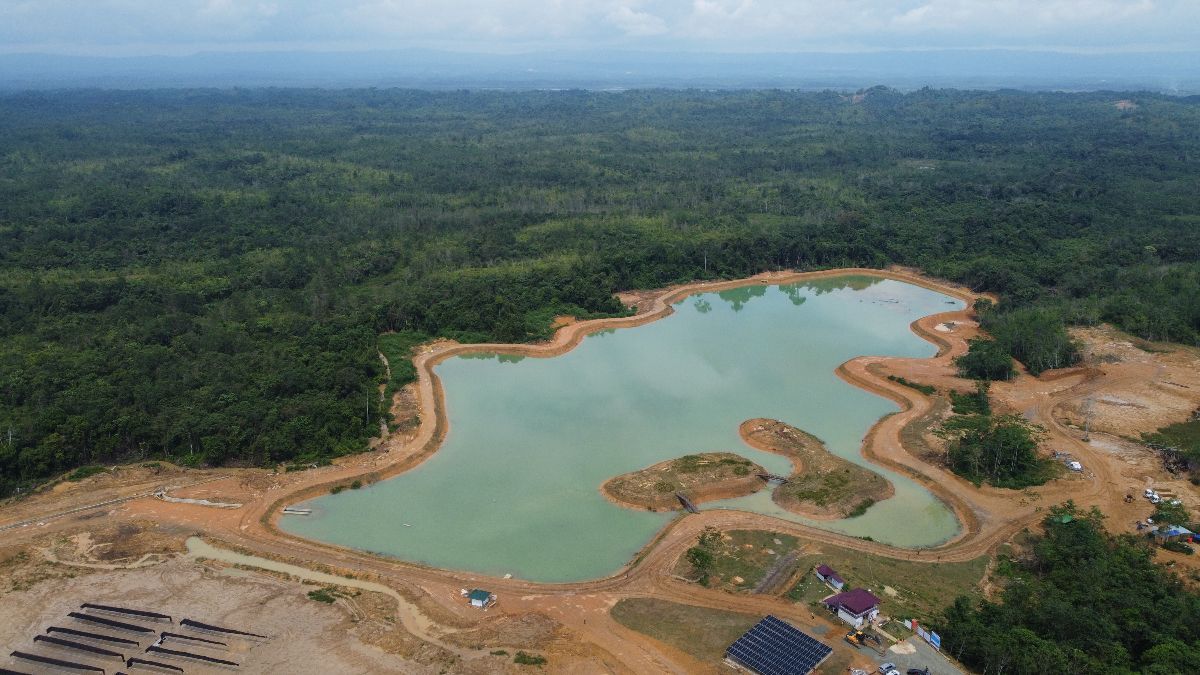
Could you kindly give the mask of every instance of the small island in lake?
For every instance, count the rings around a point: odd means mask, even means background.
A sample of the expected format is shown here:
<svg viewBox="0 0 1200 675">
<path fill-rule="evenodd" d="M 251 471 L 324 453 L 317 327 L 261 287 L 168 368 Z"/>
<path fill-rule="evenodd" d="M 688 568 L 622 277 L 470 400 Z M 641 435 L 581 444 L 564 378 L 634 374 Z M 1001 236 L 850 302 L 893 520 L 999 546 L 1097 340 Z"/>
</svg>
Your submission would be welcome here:
<svg viewBox="0 0 1200 675">
<path fill-rule="evenodd" d="M 643 469 L 619 475 L 605 482 L 600 491 L 609 499 L 625 507 L 658 511 L 679 510 L 683 508 L 675 493 L 684 493 L 691 502 L 698 503 L 747 495 L 762 489 L 766 484 L 757 475 L 766 472 L 762 467 L 736 454 L 725 452 L 714 452 L 689 455 L 655 464 Z"/>
<path fill-rule="evenodd" d="M 740 435 L 747 444 L 757 449 L 783 455 L 789 458 L 795 467 L 794 473 L 786 482 L 775 489 L 772 496 L 774 502 L 784 509 L 803 516 L 826 519 L 853 517 L 863 514 L 870 506 L 894 495 L 894 489 L 891 483 L 877 473 L 834 455 L 818 437 L 776 420 L 757 418 L 741 423 L 739 430 Z"/>
</svg>

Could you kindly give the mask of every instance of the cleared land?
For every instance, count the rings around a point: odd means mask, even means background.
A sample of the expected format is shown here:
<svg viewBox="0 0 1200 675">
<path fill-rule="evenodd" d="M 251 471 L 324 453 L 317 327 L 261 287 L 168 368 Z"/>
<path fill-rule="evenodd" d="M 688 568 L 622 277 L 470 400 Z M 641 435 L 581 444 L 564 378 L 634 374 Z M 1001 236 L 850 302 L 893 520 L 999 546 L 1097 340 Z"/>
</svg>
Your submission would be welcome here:
<svg viewBox="0 0 1200 675">
<path fill-rule="evenodd" d="M 832 592 L 812 574 L 812 569 L 824 563 L 838 571 L 850 587 L 869 588 L 883 599 L 885 612 L 892 616 L 926 619 L 938 613 L 961 595 L 979 595 L 989 556 L 982 556 L 971 561 L 933 565 L 923 562 L 891 559 L 824 543 L 806 540 L 789 534 L 768 530 L 728 530 L 697 539 L 696 545 L 706 549 L 712 555 L 712 564 L 708 571 L 708 586 L 739 593 L 762 592 L 785 593 L 792 600 L 814 603 Z M 676 575 L 697 579 L 699 572 L 685 555 L 676 565 Z M 771 588 L 762 588 L 774 573 L 785 575 Z"/>
<path fill-rule="evenodd" d="M 720 661 L 729 645 L 760 620 L 760 616 L 689 605 L 651 598 L 631 598 L 618 601 L 611 611 L 612 617 L 622 625 L 665 643 L 701 661 Z"/>
<path fill-rule="evenodd" d="M 726 532 L 763 529 L 787 544 L 784 534 L 798 541 L 797 577 L 817 561 L 830 563 L 854 583 L 882 591 L 888 614 L 934 610 L 958 585 L 947 572 L 982 560 L 1042 517 L 1046 507 L 1072 498 L 1080 505 L 1100 507 L 1111 530 L 1133 532 L 1133 522 L 1149 515 L 1152 506 L 1140 499 L 1126 505 L 1123 496 L 1146 485 L 1171 489 L 1194 509 L 1198 494 L 1183 475 L 1170 475 L 1152 450 L 1119 436 L 1098 432 L 1114 413 L 1147 416 L 1123 431 L 1132 436 L 1185 420 L 1200 402 L 1200 387 L 1193 383 L 1199 351 L 1174 345 L 1137 346 L 1127 337 L 1106 327 L 1073 332 L 1087 347 L 1085 367 L 1031 377 L 1025 374 L 992 387 L 994 409 L 1020 413 L 1048 429 L 1047 448 L 1068 452 L 1082 461 L 1086 471 L 1028 491 L 976 488 L 946 471 L 934 457 L 911 453 L 909 438 L 923 436 L 944 410 L 920 391 L 885 378 L 889 374 L 945 390 L 969 391 L 973 383 L 957 378 L 952 360 L 978 332 L 968 312 L 948 312 L 917 320 L 912 329 L 941 348 L 934 359 L 856 358 L 836 371 L 851 383 L 895 400 L 903 410 L 877 423 L 863 443 L 864 457 L 908 474 L 947 501 L 965 523 L 963 534 L 935 550 L 910 551 L 743 512 L 708 510 L 676 520 L 624 570 L 607 579 L 555 586 L 433 569 L 282 535 L 269 524 L 282 506 L 355 480 L 386 476 L 413 467 L 434 451 L 446 429 L 436 379 L 428 367 L 446 354 L 471 347 L 442 342 L 418 349 L 420 423 L 414 434 L 393 434 L 373 452 L 339 459 L 331 466 L 282 474 L 260 469 L 184 470 L 166 465 L 123 467 L 4 504 L 0 526 L 12 525 L 0 542 L 0 639 L 8 645 L 12 621 L 38 622 L 46 605 L 79 601 L 84 589 L 93 601 L 123 597 L 151 600 L 195 582 L 179 572 L 174 552 L 188 535 L 198 533 L 254 554 L 383 584 L 415 599 L 447 641 L 472 633 L 485 645 L 500 644 L 472 630 L 503 615 L 543 614 L 560 625 L 547 645 L 527 631 L 509 647 L 491 647 L 451 672 L 532 672 L 511 664 L 515 647 L 550 657 L 549 672 L 649 672 L 698 672 L 718 667 L 614 622 L 608 610 L 623 599 L 648 598 L 759 616 L 769 612 L 803 626 L 811 612 L 788 595 L 806 598 L 800 581 L 783 595 L 724 592 L 675 579 L 678 563 L 707 526 Z M 415 661 L 398 653 L 380 655 L 371 639 L 337 642 L 343 626 L 359 625 L 346 596 L 331 605 L 307 599 L 307 591 L 320 588 L 292 582 L 274 592 L 297 594 L 302 607 L 346 614 L 320 635 L 323 651 L 351 654 L 366 671 L 440 672 L 436 646 L 391 632 L 396 600 L 379 595 L 392 608 L 377 630 L 404 640 L 414 654 L 431 653 L 432 661 L 404 670 Z M 638 315 L 608 323 L 583 321 L 562 328 L 547 345 L 512 347 L 513 352 L 545 356 L 567 350 L 582 334 L 614 325 L 635 325 L 668 313 L 670 299 L 718 285 L 705 284 L 637 295 Z M 295 607 L 275 604 L 241 588 L 238 574 L 271 579 L 266 573 L 224 569 L 218 586 L 204 587 L 205 602 L 228 602 L 229 622 L 261 612 L 291 621 Z M 1095 403 L 1092 442 L 1084 443 L 1074 411 L 1090 396 L 1128 400 L 1147 386 L 1182 398 L 1168 409 Z M 458 588 L 483 586 L 501 595 L 501 604 L 485 617 L 462 606 Z M 329 672 L 346 664 L 302 649 L 271 664 L 278 669 L 304 673 L 310 660 Z M 96 526 L 148 522 L 173 538 L 168 542 L 132 535 L 118 540 Z M 168 486 L 172 495 L 244 503 L 239 510 L 162 502 L 147 495 Z M 943 290 L 971 302 L 972 294 L 899 270 L 885 275 Z M 839 644 L 844 628 L 825 623 L 836 657 L 859 657 Z M 70 583 L 80 575 L 113 580 L 115 592 Z M 74 566 L 72 562 L 130 567 L 149 552 L 142 569 L 99 570 Z M 780 283 L 808 277 L 768 274 L 739 283 Z M 1160 558 L 1184 566 L 1196 566 L 1198 558 L 1159 553 Z M 885 576 L 913 565 L 908 579 Z M 149 581 L 156 573 L 168 588 L 165 592 Z M 63 562 L 49 562 L 43 551 L 50 548 Z M 365 593 L 352 599 L 360 605 L 378 594 Z M 303 640 L 313 633 L 297 628 L 293 635 Z M 91 541 L 75 536 L 94 531 Z M 120 546 L 91 548 L 112 541 Z M 874 667 L 863 658 L 855 666 Z"/>
<path fill-rule="evenodd" d="M 600 491 L 611 500 L 623 506 L 657 511 L 682 510 L 681 504 L 674 493 L 682 493 L 695 503 L 741 496 L 754 493 L 766 485 L 756 474 L 766 472 L 762 467 L 736 454 L 724 452 L 694 454 L 658 463 L 644 469 L 620 475 L 605 482 Z"/>
<path fill-rule="evenodd" d="M 792 460 L 795 470 L 789 481 L 774 490 L 773 499 L 778 505 L 792 512 L 815 518 L 842 518 L 861 514 L 874 503 L 891 497 L 895 490 L 888 481 L 876 473 L 832 454 L 821 440 L 804 431 L 778 421 L 764 418 L 756 418 L 744 422 L 738 430 L 747 444 L 758 449 L 783 455 Z"/>
</svg>

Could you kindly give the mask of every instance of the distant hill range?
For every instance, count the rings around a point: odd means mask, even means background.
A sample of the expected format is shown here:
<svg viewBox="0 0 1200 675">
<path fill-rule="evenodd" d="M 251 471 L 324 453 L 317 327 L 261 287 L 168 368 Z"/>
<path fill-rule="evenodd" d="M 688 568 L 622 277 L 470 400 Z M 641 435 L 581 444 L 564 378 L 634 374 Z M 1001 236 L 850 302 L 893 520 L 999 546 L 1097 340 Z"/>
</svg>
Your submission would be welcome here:
<svg viewBox="0 0 1200 675">
<path fill-rule="evenodd" d="M 766 88 L 854 90 L 879 84 L 906 90 L 930 87 L 1047 90 L 1146 90 L 1177 94 L 1200 94 L 1200 52 L 1175 52 L 1088 54 L 1002 50 L 956 50 L 891 52 L 734 54 L 662 52 L 546 52 L 515 54 L 479 54 L 413 50 L 346 52 L 209 52 L 183 56 L 102 57 L 35 54 L 0 54 L 0 89 L 235 87 L 411 87 L 435 89 L 476 88 Z"/>
</svg>

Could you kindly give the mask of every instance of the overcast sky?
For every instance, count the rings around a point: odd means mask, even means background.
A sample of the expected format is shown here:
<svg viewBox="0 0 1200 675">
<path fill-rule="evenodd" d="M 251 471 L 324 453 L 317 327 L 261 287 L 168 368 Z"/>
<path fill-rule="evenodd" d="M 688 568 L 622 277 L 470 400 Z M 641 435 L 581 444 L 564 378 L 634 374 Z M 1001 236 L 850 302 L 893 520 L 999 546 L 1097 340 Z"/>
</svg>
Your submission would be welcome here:
<svg viewBox="0 0 1200 675">
<path fill-rule="evenodd" d="M 462 51 L 509 52 L 555 49 L 591 50 L 822 51 L 982 47 L 1095 51 L 1200 50 L 1200 0 L 0 0 L 0 51 L 105 54 L 188 53 L 205 50 L 311 49 L 320 50 L 432 48 Z"/>
</svg>

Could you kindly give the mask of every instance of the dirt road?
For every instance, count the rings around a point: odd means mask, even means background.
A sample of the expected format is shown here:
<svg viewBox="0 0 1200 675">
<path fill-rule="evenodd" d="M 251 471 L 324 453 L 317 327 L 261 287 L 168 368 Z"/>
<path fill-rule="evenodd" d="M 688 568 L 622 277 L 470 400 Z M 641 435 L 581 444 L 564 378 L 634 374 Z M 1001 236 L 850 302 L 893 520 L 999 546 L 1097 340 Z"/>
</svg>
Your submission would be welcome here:
<svg viewBox="0 0 1200 675">
<path fill-rule="evenodd" d="M 1045 507 L 1068 499 L 1109 512 L 1132 513 L 1122 498 L 1131 487 L 1116 458 L 1080 440 L 1079 433 L 1055 418 L 1057 408 L 1146 375 L 1140 372 L 1113 378 L 1096 369 L 1075 369 L 1039 379 L 1025 375 L 992 388 L 997 400 L 1046 428 L 1049 446 L 1072 453 L 1087 467 L 1086 473 L 1023 492 L 974 486 L 904 446 L 904 435 L 937 415 L 933 398 L 886 378 L 888 374 L 945 388 L 971 389 L 971 383 L 957 378 L 952 359 L 966 350 L 966 340 L 978 333 L 969 311 L 944 312 L 914 321 L 912 331 L 938 346 L 938 355 L 928 359 L 857 357 L 839 367 L 836 373 L 848 382 L 896 401 L 903 410 L 878 422 L 865 439 L 861 452 L 871 461 L 908 474 L 944 501 L 964 524 L 959 535 L 939 547 L 920 551 L 906 550 L 754 514 L 720 510 L 679 517 L 666 527 L 629 565 L 607 578 L 580 583 L 546 584 L 435 569 L 299 538 L 282 532 L 274 525 L 282 507 L 329 491 L 331 486 L 354 480 L 375 481 L 410 469 L 435 453 L 447 430 L 441 385 L 432 367 L 448 357 L 471 351 L 494 351 L 546 358 L 570 350 L 590 331 L 643 324 L 670 314 L 672 302 L 689 294 L 751 284 L 778 284 L 849 273 L 877 275 L 929 287 L 972 303 L 978 295 L 904 270 L 841 270 L 808 274 L 770 274 L 739 281 L 689 285 L 636 297 L 638 312 L 630 317 L 572 323 L 561 327 L 550 342 L 538 345 L 459 345 L 443 341 L 427 347 L 414 359 L 418 371 L 420 407 L 426 412 L 414 436 L 388 438 L 376 451 L 342 460 L 337 465 L 291 475 L 248 471 L 179 493 L 199 498 L 205 492 L 247 504 L 237 510 L 218 510 L 197 505 L 168 503 L 144 496 L 145 481 L 116 490 L 112 519 L 150 519 L 196 532 L 210 542 L 271 559 L 384 584 L 425 607 L 436 606 L 466 621 L 479 619 L 457 602 L 460 587 L 484 586 L 503 597 L 504 612 L 540 612 L 550 616 L 598 650 L 611 670 L 633 672 L 687 672 L 697 665 L 667 647 L 616 624 L 606 611 L 621 598 L 652 597 L 695 605 L 812 621 L 806 608 L 775 597 L 730 594 L 681 582 L 671 575 L 676 560 L 708 525 L 726 530 L 763 528 L 882 556 L 923 562 L 966 561 L 988 553 L 1043 517 Z M 32 498 L 21 504 L 22 521 L 62 509 L 49 499 Z M 36 528 L 40 532 L 73 526 L 70 518 Z M 12 541 L 36 535 L 27 528 L 15 528 Z"/>
</svg>

